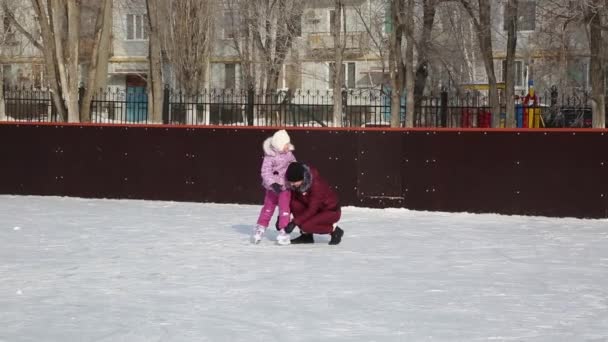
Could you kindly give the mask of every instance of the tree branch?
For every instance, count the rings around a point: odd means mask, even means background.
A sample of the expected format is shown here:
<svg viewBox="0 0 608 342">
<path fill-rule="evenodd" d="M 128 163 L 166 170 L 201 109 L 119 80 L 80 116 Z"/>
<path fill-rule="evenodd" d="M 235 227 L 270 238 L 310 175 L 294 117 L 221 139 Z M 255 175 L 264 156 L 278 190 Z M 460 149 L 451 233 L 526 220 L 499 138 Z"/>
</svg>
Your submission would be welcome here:
<svg viewBox="0 0 608 342">
<path fill-rule="evenodd" d="M 18 31 L 22 34 L 38 49 L 42 51 L 43 48 L 41 44 L 34 38 L 32 34 L 27 31 L 16 19 L 13 12 L 9 9 L 6 0 L 2 0 L 2 7 L 4 12 L 12 25 L 16 27 Z"/>
</svg>

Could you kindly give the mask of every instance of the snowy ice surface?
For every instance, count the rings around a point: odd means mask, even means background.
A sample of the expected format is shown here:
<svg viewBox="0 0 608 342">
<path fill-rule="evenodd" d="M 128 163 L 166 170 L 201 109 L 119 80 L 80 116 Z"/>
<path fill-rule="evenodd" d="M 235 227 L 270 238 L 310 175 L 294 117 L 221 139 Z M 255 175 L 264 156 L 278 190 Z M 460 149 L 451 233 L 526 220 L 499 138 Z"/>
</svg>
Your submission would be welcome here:
<svg viewBox="0 0 608 342">
<path fill-rule="evenodd" d="M 316 245 L 282 247 L 274 244 L 275 231 L 270 231 L 260 245 L 250 245 L 249 236 L 260 208 L 256 206 L 137 201 L 93 200 L 47 197 L 0 196 L 0 341 L 434 341 L 608 341 L 608 221 L 422 212 L 394 209 L 381 210 L 345 208 L 341 225 L 346 233 L 340 246 L 327 246 L 327 236 L 316 236 Z"/>
</svg>

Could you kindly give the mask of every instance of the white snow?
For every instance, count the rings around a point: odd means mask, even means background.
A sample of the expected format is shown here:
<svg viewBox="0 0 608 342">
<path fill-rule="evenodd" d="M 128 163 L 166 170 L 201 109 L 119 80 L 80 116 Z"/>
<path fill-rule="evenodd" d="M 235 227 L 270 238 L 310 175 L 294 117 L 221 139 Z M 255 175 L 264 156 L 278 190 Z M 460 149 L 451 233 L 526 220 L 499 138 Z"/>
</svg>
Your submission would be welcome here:
<svg viewBox="0 0 608 342">
<path fill-rule="evenodd" d="M 316 236 L 317 244 L 304 246 L 276 246 L 272 229 L 259 246 L 248 243 L 260 206 L 32 197 L 0 196 L 0 341 L 426 341 L 608 341 L 608 221 L 422 212 L 394 209 L 381 210 L 345 208 L 341 224 L 346 233 L 340 246 L 327 246 L 327 236 Z"/>
</svg>

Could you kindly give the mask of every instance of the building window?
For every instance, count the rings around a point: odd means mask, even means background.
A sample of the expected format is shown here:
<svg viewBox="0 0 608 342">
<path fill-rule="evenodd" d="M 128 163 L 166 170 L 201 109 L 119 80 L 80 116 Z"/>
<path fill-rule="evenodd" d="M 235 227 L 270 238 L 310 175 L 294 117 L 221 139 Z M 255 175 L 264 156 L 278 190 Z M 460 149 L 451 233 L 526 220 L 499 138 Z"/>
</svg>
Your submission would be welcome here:
<svg viewBox="0 0 608 342">
<path fill-rule="evenodd" d="M 301 66 L 296 64 L 284 64 L 281 72 L 280 77 L 282 88 L 295 89 L 300 89 L 302 86 L 302 75 Z"/>
<path fill-rule="evenodd" d="M 354 63 L 348 63 L 347 83 L 347 87 L 350 88 L 356 88 L 356 64 Z"/>
<path fill-rule="evenodd" d="M 140 14 L 128 14 L 126 20 L 127 36 L 127 40 L 132 40 L 136 41 L 141 40 L 148 40 L 148 29 L 147 16 Z"/>
<path fill-rule="evenodd" d="M 44 69 L 42 64 L 33 64 L 32 67 L 32 77 L 33 85 L 34 87 L 39 89 L 44 87 Z"/>
<path fill-rule="evenodd" d="M 342 64 L 342 86 L 348 88 L 356 88 L 356 63 L 352 62 Z M 335 71 L 335 63 L 329 63 L 329 87 L 333 89 Z"/>
<path fill-rule="evenodd" d="M 383 33 L 391 33 L 393 29 L 393 20 L 392 15 L 391 6 L 389 3 L 385 3 L 384 18 Z"/>
<path fill-rule="evenodd" d="M 515 82 L 515 87 L 523 87 L 524 85 L 524 81 L 525 77 L 524 74 L 523 61 L 516 61 L 514 62 Z M 502 60 L 502 82 L 506 82 L 506 74 L 507 76 L 506 70 L 507 64 L 506 60 Z"/>
<path fill-rule="evenodd" d="M 240 16 L 233 11 L 224 11 L 223 18 L 224 25 L 223 26 L 223 38 L 228 39 L 239 38 L 238 34 L 244 35 L 246 27 L 242 24 L 242 20 Z"/>
<path fill-rule="evenodd" d="M 236 64 L 225 64 L 224 67 L 224 88 L 227 89 L 235 89 L 236 87 Z"/>
<path fill-rule="evenodd" d="M 517 24 L 517 31 L 535 31 L 536 15 L 536 1 L 519 1 L 517 15 L 518 19 Z M 507 11 L 505 3 L 504 10 L 504 15 L 503 20 L 504 26 L 503 28 L 506 32 L 508 29 L 508 18 L 506 17 Z"/>
<path fill-rule="evenodd" d="M 12 76 L 12 65 L 8 64 L 4 64 L 2 65 L 3 81 L 5 86 L 7 86 L 11 84 Z"/>
<path fill-rule="evenodd" d="M 587 61 L 581 60 L 573 60 L 575 59 L 567 61 L 567 77 L 573 82 L 573 86 L 584 89 L 590 87 L 589 80 L 589 65 Z"/>
</svg>

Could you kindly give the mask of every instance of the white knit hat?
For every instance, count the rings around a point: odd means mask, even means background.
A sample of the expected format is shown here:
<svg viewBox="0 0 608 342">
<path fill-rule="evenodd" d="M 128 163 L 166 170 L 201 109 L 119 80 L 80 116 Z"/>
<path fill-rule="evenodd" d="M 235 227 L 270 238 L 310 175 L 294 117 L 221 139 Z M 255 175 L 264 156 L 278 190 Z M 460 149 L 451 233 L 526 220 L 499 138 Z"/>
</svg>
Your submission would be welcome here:
<svg viewBox="0 0 608 342">
<path fill-rule="evenodd" d="M 276 132 L 275 132 L 271 139 L 271 144 L 274 149 L 278 151 L 284 150 L 283 149 L 286 144 L 290 144 L 290 138 L 288 134 L 285 130 L 280 130 Z"/>
</svg>

